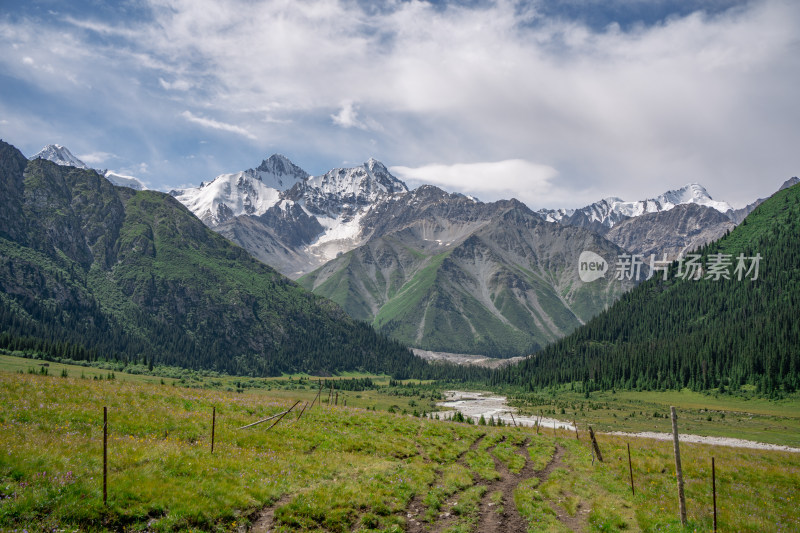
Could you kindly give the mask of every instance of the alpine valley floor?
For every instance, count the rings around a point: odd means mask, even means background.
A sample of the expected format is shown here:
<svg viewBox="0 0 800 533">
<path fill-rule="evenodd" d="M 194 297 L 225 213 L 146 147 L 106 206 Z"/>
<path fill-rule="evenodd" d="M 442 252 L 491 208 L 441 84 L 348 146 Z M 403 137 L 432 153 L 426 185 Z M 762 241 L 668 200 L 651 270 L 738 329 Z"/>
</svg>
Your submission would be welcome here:
<svg viewBox="0 0 800 533">
<path fill-rule="evenodd" d="M 8 371 L 15 358 L 3 357 L 0 380 L 0 528 L 37 530 L 220 531 L 405 531 L 423 532 L 512 531 L 684 531 L 679 524 L 672 443 L 600 434 L 599 442 L 605 462 L 592 461 L 585 434 L 540 432 L 528 428 L 492 427 L 428 419 L 341 404 L 366 393 L 342 392 L 338 406 L 318 402 L 298 419 L 293 411 L 274 427 L 237 428 L 289 409 L 299 399 L 311 400 L 317 391 L 313 386 L 275 390 L 251 388 L 243 392 L 183 387 L 179 381 L 147 382 L 140 376 L 98 374 L 97 369 L 49 365 L 25 359 L 33 373 L 21 368 Z M 690 531 L 708 531 L 712 529 L 711 456 L 716 460 L 717 506 L 720 531 L 791 531 L 800 529 L 800 454 L 738 449 L 686 443 L 681 445 Z M 102 504 L 103 406 L 108 406 L 108 506 Z M 635 495 L 631 493 L 626 444 L 631 447 Z M 215 448 L 210 453 L 212 407 L 216 409 Z"/>
</svg>

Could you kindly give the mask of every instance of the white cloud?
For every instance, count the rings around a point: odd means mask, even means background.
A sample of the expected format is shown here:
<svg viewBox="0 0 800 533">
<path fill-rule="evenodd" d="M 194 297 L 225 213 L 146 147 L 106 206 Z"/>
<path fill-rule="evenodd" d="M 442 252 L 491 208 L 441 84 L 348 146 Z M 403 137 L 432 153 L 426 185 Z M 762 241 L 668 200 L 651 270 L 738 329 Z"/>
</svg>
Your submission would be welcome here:
<svg viewBox="0 0 800 533">
<path fill-rule="evenodd" d="M 116 155 L 112 153 L 98 151 L 85 154 L 77 155 L 78 159 L 89 165 L 97 165 L 105 162 L 111 159 L 117 159 Z"/>
<path fill-rule="evenodd" d="M 542 199 L 557 199 L 564 200 L 569 196 L 569 192 L 562 189 L 556 180 L 559 171 L 548 165 L 538 164 L 519 159 L 501 161 L 451 164 L 434 164 L 418 167 L 392 166 L 389 170 L 413 187 L 423 184 L 433 184 L 448 190 L 472 195 L 486 201 L 515 197 L 533 206 L 542 207 Z"/>
<path fill-rule="evenodd" d="M 576 205 L 587 191 L 630 198 L 643 198 L 692 181 L 702 182 L 721 199 L 742 203 L 767 194 L 785 178 L 797 174 L 796 140 L 800 135 L 800 112 L 795 89 L 800 81 L 800 57 L 796 29 L 800 24 L 800 4 L 789 0 L 754 0 L 715 15 L 699 13 L 623 30 L 617 24 L 598 31 L 566 18 L 548 18 L 537 11 L 537 4 L 500 0 L 470 6 L 390 1 L 368 10 L 359 2 L 330 0 L 284 1 L 143 0 L 152 10 L 152 20 L 131 20 L 115 25 L 104 21 L 67 19 L 67 25 L 0 22 L 0 43 L 8 53 L 0 61 L 5 71 L 48 92 L 58 92 L 140 130 L 152 158 L 163 154 L 153 137 L 178 114 L 190 122 L 289 151 L 318 154 L 329 161 L 362 160 L 370 155 L 414 169 L 431 168 L 434 161 L 449 168 L 466 161 L 545 161 L 559 176 L 534 181 L 539 199 Z M 484 184 L 486 197 L 531 185 L 508 178 L 510 171 Z M 92 89 L 60 83 L 66 73 L 76 80 L 94 80 Z M 51 71 L 24 66 L 26 56 L 37 65 L 52 65 Z M 229 152 L 237 141 L 234 136 L 216 153 Z"/>
<path fill-rule="evenodd" d="M 180 79 L 176 80 L 173 82 L 169 82 L 163 79 L 164 78 L 159 78 L 159 83 L 164 89 L 168 90 L 183 91 L 187 91 L 191 89 L 192 85 L 189 81 Z"/>
<path fill-rule="evenodd" d="M 365 127 L 358 119 L 357 115 L 358 115 L 356 107 L 352 101 L 346 101 L 342 104 L 341 108 L 337 114 L 330 116 L 335 124 L 345 128 L 358 127 L 356 128 L 365 129 Z"/>
<path fill-rule="evenodd" d="M 204 127 L 238 134 L 254 140 L 257 137 L 245 129 L 239 126 L 222 122 L 216 120 L 194 115 L 194 114 L 187 110 L 180 114 L 187 120 L 200 125 Z"/>
</svg>

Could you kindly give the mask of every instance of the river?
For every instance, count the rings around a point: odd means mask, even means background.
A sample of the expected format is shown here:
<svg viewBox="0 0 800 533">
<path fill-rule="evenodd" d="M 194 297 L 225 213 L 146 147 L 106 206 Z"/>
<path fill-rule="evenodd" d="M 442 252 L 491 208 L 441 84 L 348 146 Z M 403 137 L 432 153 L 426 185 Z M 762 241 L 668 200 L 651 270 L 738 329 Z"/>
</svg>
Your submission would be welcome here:
<svg viewBox="0 0 800 533">
<path fill-rule="evenodd" d="M 449 411 L 439 411 L 432 415 L 437 415 L 441 418 L 449 418 L 457 411 L 477 422 L 483 414 L 486 421 L 491 417 L 502 419 L 504 424 L 531 427 L 535 425 L 537 420 L 543 430 L 557 428 L 572 431 L 576 428 L 572 423 L 559 420 L 553 418 L 520 416 L 515 408 L 508 405 L 506 397 L 484 392 L 445 391 L 445 400 L 436 404 L 441 407 L 449 408 Z M 781 451 L 800 453 L 800 448 L 745 440 L 735 438 L 680 434 L 679 437 L 682 442 L 690 442 L 735 447 Z M 641 432 L 637 433 L 611 432 L 610 435 L 626 436 L 659 440 L 672 440 L 672 433 Z"/>
<path fill-rule="evenodd" d="M 448 408 L 450 410 L 436 413 L 441 417 L 449 417 L 457 411 L 466 417 L 470 417 L 477 422 L 482 415 L 487 422 L 491 416 L 496 420 L 501 419 L 504 424 L 522 426 L 533 427 L 538 421 L 542 429 L 550 429 L 554 427 L 571 431 L 575 429 L 572 423 L 552 418 L 521 416 L 514 407 L 508 406 L 506 397 L 483 392 L 445 391 L 445 400 L 436 404 L 441 407 Z"/>
</svg>

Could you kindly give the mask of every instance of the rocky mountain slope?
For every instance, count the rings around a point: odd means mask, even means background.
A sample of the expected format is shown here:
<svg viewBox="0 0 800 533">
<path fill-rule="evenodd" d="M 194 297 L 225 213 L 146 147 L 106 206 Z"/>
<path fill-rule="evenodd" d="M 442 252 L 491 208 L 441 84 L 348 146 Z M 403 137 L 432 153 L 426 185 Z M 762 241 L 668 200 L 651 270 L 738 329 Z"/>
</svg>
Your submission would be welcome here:
<svg viewBox="0 0 800 533">
<path fill-rule="evenodd" d="M 16 148 L 0 141 L 0 349 L 31 350 L 55 356 L 77 359 L 121 359 L 253 375 L 269 375 L 289 371 L 324 373 L 349 369 L 404 375 L 425 364 L 399 344 L 377 334 L 368 325 L 353 320 L 330 300 L 311 294 L 206 227 L 179 202 L 167 194 L 114 186 L 93 170 L 58 165 L 43 159 L 27 160 Z"/>
<path fill-rule="evenodd" d="M 689 203 L 676 206 L 669 210 L 649 213 L 623 220 L 616 224 L 605 234 L 606 238 L 632 254 L 642 254 L 646 260 L 653 256 L 658 260 L 673 260 L 720 238 L 736 226 L 727 215 L 715 209 L 693 203 Z"/>
<path fill-rule="evenodd" d="M 577 260 L 583 250 L 598 250 L 612 261 L 621 251 L 673 256 L 724 234 L 732 225 L 724 214 L 731 206 L 713 200 L 701 185 L 693 184 L 638 203 L 609 198 L 581 210 L 533 213 L 517 201 L 486 203 L 426 185 L 411 192 L 378 161 L 372 160 L 358 167 L 334 169 L 321 176 L 309 176 L 298 170 L 294 184 L 273 189 L 268 201 L 255 208 L 256 177 L 246 174 L 222 175 L 211 183 L 225 183 L 228 189 L 204 185 L 191 194 L 172 192 L 215 230 L 291 277 L 300 277 L 302 285 L 339 303 L 351 316 L 371 322 L 376 328 L 410 345 L 430 350 L 505 356 L 524 355 L 568 333 L 611 303 L 633 284 L 608 283 L 585 284 L 577 278 Z M 186 197 L 200 198 L 200 191 L 209 191 L 205 208 Z"/>
<path fill-rule="evenodd" d="M 427 185 L 381 205 L 366 216 L 374 235 L 363 245 L 349 251 L 299 280 L 302 285 L 341 304 L 351 316 L 370 321 L 378 330 L 413 346 L 427 350 L 505 357 L 526 355 L 566 334 L 617 299 L 625 291 L 633 286 L 633 281 L 617 282 L 610 276 L 588 284 L 578 278 L 578 257 L 587 249 L 611 258 L 623 251 L 605 239 L 585 229 L 547 223 L 515 199 L 486 204 Z"/>
</svg>

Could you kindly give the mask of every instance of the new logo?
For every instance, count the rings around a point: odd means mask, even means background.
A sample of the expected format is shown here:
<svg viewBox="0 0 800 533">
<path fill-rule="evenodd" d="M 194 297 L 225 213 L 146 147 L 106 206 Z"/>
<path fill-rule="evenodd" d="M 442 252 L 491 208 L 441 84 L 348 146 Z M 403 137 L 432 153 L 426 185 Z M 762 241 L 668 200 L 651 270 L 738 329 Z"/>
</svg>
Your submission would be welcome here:
<svg viewBox="0 0 800 533">
<path fill-rule="evenodd" d="M 580 279 L 584 282 L 587 283 L 603 278 L 608 269 L 608 264 L 602 256 L 590 251 L 583 251 L 580 255 L 578 269 Z"/>
</svg>

